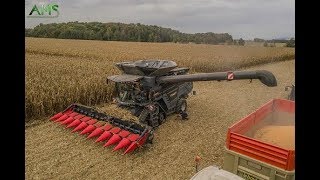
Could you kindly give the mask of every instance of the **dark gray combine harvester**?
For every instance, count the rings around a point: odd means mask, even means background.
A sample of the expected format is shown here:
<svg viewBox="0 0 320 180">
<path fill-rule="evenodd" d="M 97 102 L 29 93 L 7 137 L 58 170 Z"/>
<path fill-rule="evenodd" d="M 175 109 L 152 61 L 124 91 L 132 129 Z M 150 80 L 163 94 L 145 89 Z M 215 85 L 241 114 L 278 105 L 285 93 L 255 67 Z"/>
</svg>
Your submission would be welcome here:
<svg viewBox="0 0 320 180">
<path fill-rule="evenodd" d="M 157 60 L 141 60 L 134 62 L 127 62 L 117 63 L 116 65 L 124 74 L 107 77 L 109 78 L 107 79 L 115 82 L 117 98 L 115 98 L 119 106 L 127 108 L 136 116 L 138 116 L 141 123 L 146 124 L 152 127 L 156 127 L 163 123 L 167 116 L 173 113 L 178 113 L 182 114 L 186 112 L 188 94 L 191 93 L 193 86 L 192 81 L 212 81 L 250 79 L 259 79 L 264 84 L 271 87 L 277 85 L 277 81 L 272 73 L 264 70 L 258 71 L 245 71 L 223 72 L 192 74 L 187 74 L 190 68 L 177 68 L 177 64 L 173 61 Z"/>
<path fill-rule="evenodd" d="M 51 120 L 67 125 L 67 127 L 76 127 L 73 131 L 78 131 L 82 130 L 81 134 L 87 134 L 91 133 L 88 138 L 100 135 L 97 142 L 110 138 L 105 145 L 106 146 L 120 142 L 114 149 L 115 150 L 128 147 L 125 153 L 130 152 L 147 142 L 152 142 L 154 128 L 162 124 L 168 115 L 175 113 L 180 114 L 183 120 L 187 118 L 187 102 L 188 94 L 192 92 L 193 86 L 193 81 L 218 81 L 225 80 L 258 79 L 264 84 L 270 87 L 277 86 L 277 80 L 271 72 L 263 70 L 251 71 L 237 71 L 188 74 L 189 68 L 178 67 L 175 62 L 167 60 L 140 60 L 133 62 L 124 62 L 116 64 L 117 68 L 121 70 L 122 74 L 107 77 L 107 83 L 111 81 L 115 82 L 115 100 L 119 106 L 127 109 L 131 111 L 133 115 L 139 117 L 140 123 L 122 120 L 118 118 L 107 115 L 93 108 L 77 104 L 73 104 L 63 111 L 53 116 Z"/>
</svg>

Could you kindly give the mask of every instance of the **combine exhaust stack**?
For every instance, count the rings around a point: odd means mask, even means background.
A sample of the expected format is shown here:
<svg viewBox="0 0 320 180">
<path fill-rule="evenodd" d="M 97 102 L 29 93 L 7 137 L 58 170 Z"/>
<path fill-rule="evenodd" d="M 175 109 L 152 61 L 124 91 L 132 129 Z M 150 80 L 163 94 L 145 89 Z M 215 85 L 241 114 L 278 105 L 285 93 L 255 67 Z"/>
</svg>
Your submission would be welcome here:
<svg viewBox="0 0 320 180">
<path fill-rule="evenodd" d="M 87 139 L 92 138 L 97 138 L 95 142 L 101 142 L 105 141 L 104 147 L 115 145 L 114 151 L 127 148 L 125 149 L 124 154 L 134 151 L 137 147 L 142 146 L 146 143 L 151 143 L 153 138 L 153 131 L 150 127 L 141 125 L 137 123 L 120 119 L 115 117 L 110 116 L 100 112 L 95 109 L 78 104 L 73 104 L 63 111 L 58 113 L 49 119 L 53 121 L 59 123 L 67 128 L 73 129 L 72 132 L 80 132 L 80 134 L 87 136 Z"/>
</svg>

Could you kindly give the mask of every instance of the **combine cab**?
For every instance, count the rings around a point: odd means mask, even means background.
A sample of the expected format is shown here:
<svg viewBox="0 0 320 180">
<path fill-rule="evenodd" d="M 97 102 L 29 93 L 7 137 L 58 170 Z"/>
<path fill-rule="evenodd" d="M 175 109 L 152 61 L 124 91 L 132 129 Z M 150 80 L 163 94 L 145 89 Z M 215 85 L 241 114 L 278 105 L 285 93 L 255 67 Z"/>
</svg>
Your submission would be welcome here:
<svg viewBox="0 0 320 180">
<path fill-rule="evenodd" d="M 187 119 L 187 102 L 188 94 L 193 90 L 193 81 L 220 81 L 224 80 L 229 81 L 247 79 L 258 79 L 264 84 L 270 87 L 277 86 L 277 80 L 271 72 L 263 70 L 255 71 L 236 71 L 192 74 L 188 74 L 189 68 L 178 68 L 176 63 L 172 61 L 162 60 L 141 60 L 133 62 L 124 62 L 116 64 L 117 68 L 122 71 L 122 74 L 107 77 L 107 82 L 112 81 L 115 85 L 116 95 L 115 100 L 119 106 L 128 110 L 134 115 L 140 118 L 138 123 L 122 120 L 118 118 L 107 115 L 92 108 L 77 104 L 73 104 L 64 111 L 54 115 L 51 119 L 64 125 L 69 128 L 74 128 L 74 131 L 81 131 L 81 134 L 89 134 L 88 138 L 98 137 L 97 142 L 107 140 L 105 146 L 112 145 L 118 143 L 114 149 L 115 150 L 126 148 L 125 153 L 130 152 L 146 143 L 151 143 L 153 138 L 153 129 L 165 122 L 166 117 L 175 113 L 180 114 L 183 119 Z"/>
</svg>

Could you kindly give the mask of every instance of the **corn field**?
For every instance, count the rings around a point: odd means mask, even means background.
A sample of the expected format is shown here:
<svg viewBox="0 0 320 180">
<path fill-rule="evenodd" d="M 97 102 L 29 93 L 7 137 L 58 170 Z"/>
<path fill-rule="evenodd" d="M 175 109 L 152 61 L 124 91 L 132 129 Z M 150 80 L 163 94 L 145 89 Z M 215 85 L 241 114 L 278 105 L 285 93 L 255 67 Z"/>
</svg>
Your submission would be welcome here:
<svg viewBox="0 0 320 180">
<path fill-rule="evenodd" d="M 45 116 L 51 115 L 64 109 L 72 103 L 80 103 L 86 105 L 94 105 L 110 101 L 113 90 L 112 84 L 106 84 L 106 76 L 120 73 L 113 64 L 117 62 L 145 59 L 164 59 L 176 61 L 179 66 L 183 66 L 190 67 L 191 72 L 207 72 L 233 70 L 250 66 L 272 62 L 288 60 L 294 59 L 295 53 L 294 48 L 278 47 L 231 46 L 221 45 L 207 45 L 185 44 L 163 43 L 116 42 L 79 40 L 69 40 L 38 38 L 26 38 L 26 100 L 26 121 Z"/>
</svg>

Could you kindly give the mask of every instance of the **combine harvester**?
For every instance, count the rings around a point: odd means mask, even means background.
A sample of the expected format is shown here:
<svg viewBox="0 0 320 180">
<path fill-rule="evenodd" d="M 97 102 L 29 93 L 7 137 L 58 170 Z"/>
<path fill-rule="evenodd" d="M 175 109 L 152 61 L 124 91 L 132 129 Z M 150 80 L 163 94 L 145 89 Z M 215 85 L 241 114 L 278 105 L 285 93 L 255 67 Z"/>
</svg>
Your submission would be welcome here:
<svg viewBox="0 0 320 180">
<path fill-rule="evenodd" d="M 176 63 L 172 61 L 162 60 L 141 60 L 133 62 L 124 62 L 115 64 L 122 71 L 121 75 L 108 76 L 107 83 L 110 81 L 115 82 L 116 97 L 115 100 L 119 106 L 128 109 L 131 113 L 139 118 L 139 123 L 124 120 L 110 116 L 96 109 L 78 104 L 72 104 L 62 112 L 60 112 L 52 117 L 51 120 L 60 123 L 68 128 L 74 128 L 72 132 L 81 131 L 79 134 L 88 135 L 88 138 L 98 137 L 97 142 L 109 140 L 103 146 L 109 146 L 117 143 L 114 150 L 126 148 L 124 154 L 134 151 L 138 147 L 148 143 L 152 143 L 154 129 L 163 123 L 169 114 L 177 113 L 181 115 L 183 119 L 187 119 L 187 102 L 188 94 L 192 92 L 193 86 L 193 81 L 216 81 L 227 80 L 258 79 L 264 84 L 270 87 L 277 86 L 277 80 L 271 72 L 263 70 L 251 71 L 240 71 L 188 74 L 189 68 L 178 68 Z"/>
</svg>

